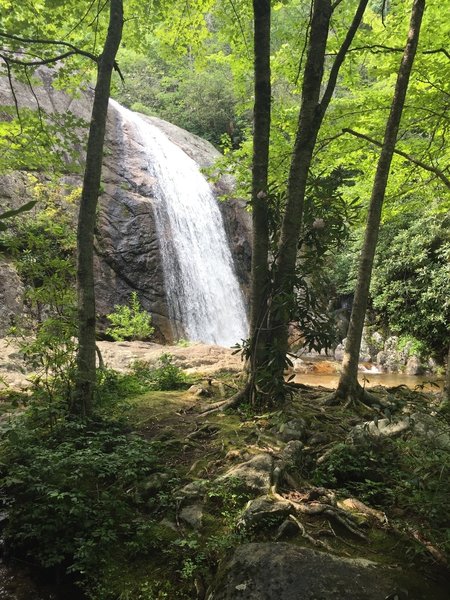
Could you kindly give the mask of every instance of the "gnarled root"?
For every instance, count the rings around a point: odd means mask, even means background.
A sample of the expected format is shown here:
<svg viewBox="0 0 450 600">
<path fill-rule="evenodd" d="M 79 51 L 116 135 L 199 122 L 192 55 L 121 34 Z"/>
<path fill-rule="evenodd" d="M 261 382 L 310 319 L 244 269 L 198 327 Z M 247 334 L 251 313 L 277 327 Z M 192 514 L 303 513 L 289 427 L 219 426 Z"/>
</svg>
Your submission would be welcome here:
<svg viewBox="0 0 450 600">
<path fill-rule="evenodd" d="M 331 504 L 319 502 L 300 503 L 288 498 L 286 498 L 277 493 L 272 491 L 272 494 L 275 499 L 284 502 L 288 501 L 293 509 L 294 513 L 311 516 L 322 515 L 333 519 L 345 528 L 352 534 L 366 542 L 367 537 L 360 531 L 352 516 L 345 511 Z"/>
<path fill-rule="evenodd" d="M 209 415 L 216 412 L 226 410 L 230 408 L 234 408 L 243 402 L 244 402 L 247 397 L 250 390 L 250 384 L 247 384 L 244 388 L 240 390 L 235 394 L 226 400 L 221 401 L 213 404 L 206 409 L 201 412 L 199 416 L 204 416 Z"/>
</svg>

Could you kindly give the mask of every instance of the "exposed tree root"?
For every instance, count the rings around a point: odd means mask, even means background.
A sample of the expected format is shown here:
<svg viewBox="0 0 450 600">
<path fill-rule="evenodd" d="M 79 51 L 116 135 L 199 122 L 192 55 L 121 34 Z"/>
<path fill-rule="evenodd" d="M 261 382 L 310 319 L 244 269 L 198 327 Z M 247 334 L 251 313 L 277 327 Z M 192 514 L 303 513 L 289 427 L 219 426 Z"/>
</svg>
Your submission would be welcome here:
<svg viewBox="0 0 450 600">
<path fill-rule="evenodd" d="M 316 539 L 306 531 L 306 529 L 302 523 L 293 515 L 289 515 L 288 519 L 296 524 L 300 531 L 301 536 L 311 543 L 312 545 L 320 548 L 325 550 L 329 552 L 333 552 L 332 548 L 325 541 Z"/>
<path fill-rule="evenodd" d="M 245 400 L 250 390 L 250 384 L 247 384 L 244 388 L 240 390 L 235 394 L 226 400 L 220 401 L 215 403 L 211 405 L 200 413 L 200 416 L 204 416 L 209 415 L 216 412 L 226 410 L 230 408 L 235 408 Z"/>
<path fill-rule="evenodd" d="M 288 501 L 296 515 L 306 515 L 310 516 L 323 515 L 336 521 L 352 534 L 366 542 L 367 538 L 359 529 L 352 516 L 345 511 L 331 504 L 315 501 L 307 503 L 303 503 L 297 502 L 289 498 L 286 498 L 279 494 L 272 488 L 272 495 L 274 499 L 283 502 Z M 334 502 L 332 498 L 330 502 Z"/>
<path fill-rule="evenodd" d="M 438 564 L 448 570 L 450 569 L 450 565 L 445 555 L 424 536 L 423 534 L 416 530 L 408 529 L 407 531 L 410 536 L 422 545 Z"/>
<path fill-rule="evenodd" d="M 323 398 L 320 402 L 322 406 L 335 406 L 341 404 L 347 409 L 350 405 L 355 406 L 360 405 L 367 409 L 374 410 L 375 406 L 380 406 L 384 408 L 388 408 L 389 404 L 386 400 L 370 392 L 364 388 L 361 388 L 361 391 L 350 392 L 344 395 L 343 395 L 337 390 Z"/>
</svg>

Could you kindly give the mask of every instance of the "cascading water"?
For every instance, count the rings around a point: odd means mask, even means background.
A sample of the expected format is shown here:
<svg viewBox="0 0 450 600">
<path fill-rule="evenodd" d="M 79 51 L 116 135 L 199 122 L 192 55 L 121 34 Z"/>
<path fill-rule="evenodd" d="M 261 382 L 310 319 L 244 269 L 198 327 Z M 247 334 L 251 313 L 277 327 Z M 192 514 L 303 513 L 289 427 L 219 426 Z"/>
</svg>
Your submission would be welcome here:
<svg viewBox="0 0 450 600">
<path fill-rule="evenodd" d="M 120 113 L 124 125 L 132 126 L 145 151 L 148 172 L 155 178 L 155 213 L 171 320 L 177 330 L 175 335 L 186 337 L 190 340 L 229 346 L 234 344 L 247 336 L 248 326 L 242 293 L 237 280 L 220 210 L 210 187 L 196 163 L 182 150 L 168 139 L 162 131 L 133 112 L 110 100 L 111 105 Z M 181 323 L 181 330 L 176 326 Z"/>
</svg>

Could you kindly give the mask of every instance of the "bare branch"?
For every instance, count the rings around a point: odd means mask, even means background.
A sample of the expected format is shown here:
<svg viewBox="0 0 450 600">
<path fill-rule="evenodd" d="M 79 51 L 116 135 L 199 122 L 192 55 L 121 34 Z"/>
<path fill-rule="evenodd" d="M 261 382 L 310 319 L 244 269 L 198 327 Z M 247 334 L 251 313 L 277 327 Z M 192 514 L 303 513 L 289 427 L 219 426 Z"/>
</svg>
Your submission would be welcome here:
<svg viewBox="0 0 450 600">
<path fill-rule="evenodd" d="M 424 49 L 423 54 L 430 54 L 443 53 L 450 61 L 450 53 L 447 49 L 443 48 L 436 48 L 438 49 L 425 50 Z"/>
<path fill-rule="evenodd" d="M 303 62 L 309 40 L 309 36 L 312 18 L 313 10 L 313 4 L 312 0 L 311 0 L 310 5 L 310 10 L 308 22 L 306 29 L 305 35 L 305 39 L 300 58 L 299 65 L 297 73 L 295 80 L 295 85 L 297 85 L 302 69 Z"/>
<path fill-rule="evenodd" d="M 450 189 L 450 180 L 443 172 L 443 171 L 416 158 L 398 149 L 394 149 L 394 153 L 399 155 L 406 159 L 412 163 L 420 167 L 425 170 L 434 174 Z M 367 141 L 379 147 L 382 147 L 382 143 L 366 135 L 349 128 L 344 128 L 342 131 L 345 133 L 349 133 L 354 136 Z"/>
<path fill-rule="evenodd" d="M 348 50 L 348 52 L 353 52 L 367 50 L 371 51 L 372 53 L 389 52 L 403 52 L 404 49 L 400 47 L 394 47 L 388 46 L 381 44 L 374 44 L 370 45 L 367 45 L 355 47 Z M 450 60 L 450 52 L 444 48 L 435 48 L 437 49 L 423 50 L 421 53 L 426 55 L 442 53 Z M 327 53 L 328 56 L 336 55 L 340 53 Z"/>
<path fill-rule="evenodd" d="M 7 57 L 3 54 L 0 54 L 0 57 L 6 62 L 10 64 L 14 64 L 26 67 L 33 66 L 39 66 L 48 64 L 52 64 L 69 57 L 78 54 L 78 52 L 71 50 L 59 55 L 46 59 L 42 59 L 30 61 L 26 61 L 20 60 L 15 58 Z M 88 57 L 92 59 L 92 56 Z M 94 60 L 97 62 L 97 59 Z"/>
<path fill-rule="evenodd" d="M 63 46 L 68 48 L 72 51 L 71 54 L 79 54 L 87 57 L 96 62 L 98 61 L 98 57 L 91 53 L 87 51 L 83 50 L 68 42 L 57 40 L 44 39 L 36 38 L 38 39 L 20 37 L 0 30 L 0 38 L 3 38 L 28 44 L 45 45 L 50 45 Z"/>
<path fill-rule="evenodd" d="M 239 15 L 234 2 L 233 0 L 229 0 L 231 6 L 234 14 L 237 20 L 244 44 L 245 47 L 248 54 L 250 54 L 249 48 L 247 42 L 242 22 Z"/>
<path fill-rule="evenodd" d="M 333 13 L 335 9 L 340 5 L 343 0 L 335 0 L 332 4 L 331 8 L 332 10 Z"/>
<path fill-rule="evenodd" d="M 20 125 L 20 129 L 22 133 L 22 124 L 20 112 L 17 97 L 15 91 L 11 72 L 11 68 L 7 58 L 0 54 L 0 57 L 5 63 L 7 71 L 7 75 L 11 91 L 13 98 L 16 114 L 18 120 Z"/>
</svg>

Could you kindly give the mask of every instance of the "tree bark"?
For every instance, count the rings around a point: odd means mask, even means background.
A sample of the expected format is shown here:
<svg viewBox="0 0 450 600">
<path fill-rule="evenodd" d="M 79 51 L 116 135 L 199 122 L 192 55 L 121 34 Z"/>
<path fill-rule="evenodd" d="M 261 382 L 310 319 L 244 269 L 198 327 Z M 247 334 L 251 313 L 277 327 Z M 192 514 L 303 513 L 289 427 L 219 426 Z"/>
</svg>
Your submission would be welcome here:
<svg viewBox="0 0 450 600">
<path fill-rule="evenodd" d="M 96 374 L 95 359 L 96 355 L 95 342 L 96 319 L 93 260 L 94 252 L 94 234 L 97 204 L 100 191 L 104 141 L 112 72 L 115 64 L 115 59 L 121 40 L 123 24 L 123 0 L 110 0 L 110 14 L 108 30 L 103 52 L 98 61 L 96 85 L 87 146 L 85 171 L 79 212 L 77 236 L 78 333 L 77 369 L 74 394 L 70 410 L 75 414 L 86 416 L 92 413 Z"/>
<path fill-rule="evenodd" d="M 409 32 L 407 41 L 399 70 L 389 117 L 387 123 L 382 148 L 378 162 L 372 190 L 363 246 L 360 257 L 357 282 L 344 355 L 342 372 L 338 386 L 337 397 L 342 398 L 361 398 L 364 392 L 357 379 L 358 362 L 373 265 L 381 218 L 381 214 L 389 175 L 390 167 L 395 148 L 402 113 L 411 72 L 417 48 L 423 14 L 425 6 L 425 0 L 414 0 L 411 15 Z"/>
<path fill-rule="evenodd" d="M 333 8 L 330 0 L 314 0 L 309 41 L 302 90 L 302 99 L 297 131 L 287 186 L 287 202 L 283 219 L 276 262 L 269 318 L 270 339 L 274 355 L 273 361 L 274 367 L 273 379 L 277 390 L 282 394 L 283 386 L 283 375 L 288 347 L 288 328 L 294 291 L 295 273 L 299 241 L 303 219 L 303 214 L 307 180 L 314 148 L 321 125 L 335 88 L 339 71 L 358 28 L 369 0 L 360 0 L 352 22 L 333 64 L 321 101 L 319 103 L 324 69 L 327 38 Z"/>
<path fill-rule="evenodd" d="M 252 241 L 251 290 L 250 304 L 251 308 L 250 321 L 249 376 L 251 384 L 248 389 L 251 393 L 250 401 L 254 402 L 253 392 L 255 385 L 262 382 L 253 381 L 262 370 L 267 358 L 267 302 L 269 290 L 269 270 L 268 261 L 269 255 L 268 178 L 269 150 L 271 110 L 270 32 L 271 10 L 270 0 L 253 0 L 254 24 L 254 116 L 251 201 L 253 233 Z"/>
<path fill-rule="evenodd" d="M 442 410 L 445 412 L 450 414 L 450 341 L 449 344 L 447 357 L 446 376 L 444 386 L 444 397 L 442 405 Z"/>
</svg>

